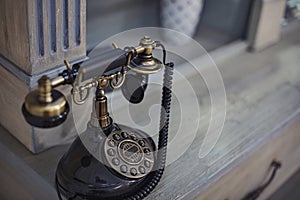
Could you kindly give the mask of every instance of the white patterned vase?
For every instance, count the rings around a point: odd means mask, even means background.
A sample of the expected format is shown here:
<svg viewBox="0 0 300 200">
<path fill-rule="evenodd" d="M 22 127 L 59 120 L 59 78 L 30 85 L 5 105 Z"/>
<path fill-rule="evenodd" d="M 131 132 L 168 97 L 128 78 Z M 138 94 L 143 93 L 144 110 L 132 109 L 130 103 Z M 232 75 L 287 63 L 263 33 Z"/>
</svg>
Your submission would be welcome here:
<svg viewBox="0 0 300 200">
<path fill-rule="evenodd" d="M 198 23 L 199 22 L 203 4 L 203 0 L 161 0 L 161 21 L 162 27 L 175 30 L 184 34 L 190 37 L 192 37 L 194 34 L 196 30 Z M 170 36 L 168 36 L 173 42 L 179 44 L 184 42 L 182 37 Z"/>
</svg>

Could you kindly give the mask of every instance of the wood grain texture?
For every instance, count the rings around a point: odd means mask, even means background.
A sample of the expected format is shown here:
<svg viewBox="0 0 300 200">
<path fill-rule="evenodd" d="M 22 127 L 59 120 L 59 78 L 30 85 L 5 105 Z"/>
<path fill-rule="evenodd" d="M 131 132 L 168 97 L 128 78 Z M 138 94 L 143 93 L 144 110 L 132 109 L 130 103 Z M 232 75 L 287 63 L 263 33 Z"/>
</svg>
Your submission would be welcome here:
<svg viewBox="0 0 300 200">
<path fill-rule="evenodd" d="M 68 5 L 64 11 L 62 1 L 48 1 L 44 0 L 38 1 L 31 0 L 18 2 L 20 1 L 1 0 L 1 8 L 3 12 L 0 13 L 1 26 L 0 35 L 0 56 L 6 57 L 1 60 L 1 64 L 6 66 L 1 66 L 0 72 L 1 76 L 1 107 L 2 111 L 1 116 L 1 124 L 11 132 L 19 140 L 34 153 L 40 152 L 48 148 L 59 144 L 63 144 L 71 141 L 76 133 L 73 129 L 67 127 L 74 127 L 72 117 L 68 118 L 67 123 L 58 127 L 50 129 L 42 129 L 34 128 L 28 125 L 23 118 L 21 111 L 22 104 L 26 94 L 33 89 L 32 87 L 36 84 L 37 78 L 47 71 L 48 74 L 58 73 L 54 70 L 46 71 L 53 68 L 62 67 L 64 58 L 70 61 L 81 59 L 86 55 L 85 25 L 86 5 L 86 1 L 82 0 L 70 1 L 72 0 L 65 1 Z M 62 25 L 65 16 L 68 16 L 67 29 L 63 29 Z M 69 47 L 64 47 L 63 40 L 64 36 L 68 41 Z M 70 89 L 65 89 L 65 94 L 69 95 Z M 17 79 L 21 75 L 25 81 Z M 78 26 L 78 30 L 74 29 Z"/>
<path fill-rule="evenodd" d="M 33 151 L 32 136 L 31 138 L 32 128 L 25 121 L 21 113 L 22 102 L 20 100 L 25 98 L 26 94 L 29 92 L 29 88 L 15 77 L 7 71 L 0 65 L 0 75 L 1 73 L 0 80 L 1 84 L 0 85 L 0 106 L 1 110 L 0 114 L 1 124 L 7 128 L 14 136 L 18 138 L 18 140 Z"/>
<path fill-rule="evenodd" d="M 8 132 L 5 128 L 1 126 L 0 129 L 0 143 L 9 149 L 10 153 L 11 152 L 22 160 L 25 164 L 29 166 L 53 187 L 54 185 L 54 176 L 56 168 L 58 161 L 66 150 L 69 145 L 64 145 L 53 147 L 48 151 L 43 151 L 42 153 L 38 154 L 34 154 L 20 142 L 16 140 L 14 136 Z"/>
<path fill-rule="evenodd" d="M 43 18 L 44 49 L 44 55 L 40 55 L 38 48 L 38 28 L 37 24 L 39 19 L 37 16 L 38 9 L 36 9 L 36 1 L 32 0 L 28 0 L 28 7 L 29 18 L 28 25 L 29 23 L 30 46 L 30 70 L 25 72 L 32 74 L 37 74 L 56 67 L 63 65 L 63 60 L 68 59 L 70 62 L 82 59 L 86 56 L 86 31 L 85 29 L 86 1 L 80 0 L 80 13 L 75 13 L 74 9 L 75 7 L 74 5 L 76 1 L 63 1 L 65 0 L 55 1 L 55 13 L 51 13 L 55 15 L 56 29 L 55 35 L 56 43 L 56 50 L 53 52 L 50 51 L 49 24 L 48 16 L 50 11 L 48 2 L 43 0 L 43 9 L 39 12 L 42 12 Z M 80 19 L 78 23 L 80 23 L 80 43 L 76 44 L 74 43 L 75 33 L 75 15 L 80 15 Z M 64 46 L 64 37 L 68 42 L 68 46 Z M 69 25 L 64 28 L 63 20 L 68 20 L 65 22 Z M 68 2 L 65 10 L 63 2 Z"/>
<path fill-rule="evenodd" d="M 29 34 L 27 16 L 27 1 L 11 0 L 1 0 L 0 3 L 0 54 L 6 57 L 17 65 L 24 69 L 22 70 L 28 71 L 30 70 L 29 66 L 30 66 L 29 60 L 30 56 L 29 51 Z"/>
<path fill-rule="evenodd" d="M 286 1 L 282 0 L 275 0 L 271 1 L 265 0 L 256 0 L 253 5 L 253 8 L 250 23 L 249 34 L 249 38 L 250 46 L 251 50 L 255 50 L 258 51 L 263 49 L 278 42 L 280 38 L 281 23 L 286 5 Z"/>
<path fill-rule="evenodd" d="M 26 1 L 10 0 L 1 0 L 0 25 L 0 54 L 13 63 L 18 67 L 28 74 L 34 75 L 63 65 L 63 60 L 75 61 L 86 57 L 86 32 L 85 28 L 86 10 L 86 1 L 82 0 L 74 1 L 67 1 L 68 8 L 64 9 L 62 4 L 63 0 L 55 1 L 49 1 L 43 0 L 39 1 L 31 0 Z M 62 40 L 65 37 L 68 41 L 69 45 L 65 47 Z M 66 16 L 68 26 L 63 27 L 63 22 Z M 79 9 L 75 9 L 75 3 L 79 3 Z M 77 25 L 79 28 L 78 33 L 74 30 Z M 78 38 L 77 42 L 74 41 L 77 36 Z"/>
<path fill-rule="evenodd" d="M 299 80 L 299 46 L 298 29 L 292 34 L 286 35 L 284 40 L 275 46 L 262 52 L 253 54 L 245 53 L 225 62 L 217 63 L 223 77 L 227 94 L 227 115 L 225 125 L 221 136 L 212 152 L 203 159 L 198 159 L 199 146 L 203 140 L 209 119 L 210 115 L 205 109 L 209 103 L 206 98 L 207 94 L 199 82 L 200 77 L 190 77 L 189 80 L 195 81 L 193 85 L 197 85 L 197 94 L 201 100 L 202 110 L 202 115 L 199 130 L 194 142 L 186 153 L 181 158 L 171 165 L 167 167 L 164 178 L 156 190 L 148 199 L 191 199 L 201 195 L 201 187 L 212 182 L 214 177 L 222 177 L 227 169 L 232 169 L 234 163 L 253 152 L 263 142 L 274 136 L 274 130 L 281 129 L 284 121 L 295 114 L 300 105 Z M 189 135 L 185 132 L 177 136 L 182 138 L 175 148 L 181 148 L 181 145 L 185 145 L 183 141 L 188 140 Z M 193 119 L 189 119 L 184 125 L 188 127 Z M 292 172 L 299 164 L 290 169 Z M 180 91 L 184 90 L 184 87 L 177 90 Z M 169 149 L 170 153 L 176 149 Z M 173 111 L 177 104 L 173 105 Z"/>
<path fill-rule="evenodd" d="M 13 75 L 6 70 L 0 65 L 0 83 L 0 107 L 1 111 L 0 113 L 1 125 L 10 131 L 14 137 L 15 137 L 28 148 L 31 152 L 36 153 L 43 151 L 53 146 L 58 145 L 69 143 L 73 140 L 76 133 L 74 126 L 73 118 L 71 113 L 64 124 L 54 128 L 48 129 L 35 128 L 26 123 L 21 110 L 25 97 L 30 90 L 28 86 L 24 83 L 19 80 Z M 66 96 L 69 96 L 70 92 L 70 87 L 62 87 L 61 89 Z"/>
<path fill-rule="evenodd" d="M 48 184 L 42 177 L 31 168 L 23 161 L 19 157 L 15 156 L 12 152 L 0 143 L 0 155 L 1 159 L 0 168 L 1 166 L 0 175 L 1 182 L 0 197 L 3 200 L 12 200 L 10 199 L 18 200 L 22 200 L 26 199 L 31 200 L 37 199 L 52 200 L 56 199 L 57 197 L 55 189 Z"/>
<path fill-rule="evenodd" d="M 192 92 L 187 91 L 180 82 L 174 82 L 174 100 L 172 107 L 172 113 L 170 133 L 170 144 L 177 137 L 177 142 L 168 148 L 168 161 L 180 149 L 188 148 L 179 158 L 167 166 L 162 179 L 156 188 L 146 199 L 195 199 L 205 197 L 205 188 L 209 194 L 216 195 L 219 190 L 215 189 L 210 193 L 208 188 L 214 185 L 221 187 L 216 181 L 224 178 L 226 187 L 222 187 L 224 196 L 213 196 L 221 199 L 230 198 L 234 200 L 239 198 L 258 186 L 265 177 L 271 159 L 277 158 L 283 161 L 283 167 L 279 174 L 278 179 L 262 197 L 266 197 L 271 192 L 299 167 L 299 149 L 297 145 L 299 140 L 298 127 L 300 100 L 300 83 L 299 79 L 300 73 L 299 63 L 300 59 L 300 40 L 299 36 L 300 28 L 284 36 L 283 40 L 276 45 L 259 53 L 243 53 L 228 60 L 223 60 L 217 64 L 224 81 L 227 97 L 227 118 L 221 136 L 211 152 L 203 158 L 199 159 L 199 149 L 204 140 L 211 116 L 210 97 L 205 84 L 200 75 L 186 77 L 194 87 L 201 110 L 201 115 L 198 119 L 185 115 L 181 118 L 180 109 L 184 109 L 193 114 L 196 112 L 194 107 L 190 106 Z M 53 182 L 54 170 L 62 152 L 55 148 L 35 156 L 28 154 L 20 154 L 25 160 L 49 182 Z M 243 188 L 239 193 L 225 192 L 227 187 L 230 192 L 238 185 L 243 184 L 241 181 L 249 180 L 249 188 Z M 208 66 L 203 66 L 199 62 L 196 67 L 203 70 L 209 78 L 214 78 L 214 71 Z M 139 117 L 135 123 L 139 124 L 146 121 L 145 114 L 148 110 L 142 109 L 135 112 Z M 237 172 L 241 171 L 241 180 L 238 175 L 236 182 L 226 176 L 230 171 Z M 256 176 L 246 169 L 248 159 L 254 161 L 249 165 L 251 169 L 259 168 Z M 191 124 L 198 122 L 197 134 L 193 137 Z M 189 131 L 177 132 L 179 123 L 184 127 L 189 127 Z M 181 102 L 175 99 L 175 95 L 185 94 L 185 99 Z M 151 102 L 156 100 L 159 95 L 152 95 L 149 97 L 144 100 Z M 122 106 L 115 114 L 127 116 Z M 50 160 L 47 166 L 40 164 L 42 160 Z M 223 87 L 216 87 L 214 92 L 218 93 Z M 19 152 L 21 147 L 14 146 L 14 151 Z M 214 110 L 218 118 L 218 104 Z M 150 132 L 156 138 L 155 132 Z M 85 114 L 80 111 L 80 115 Z M 188 143 L 189 139 L 193 143 Z"/>
<path fill-rule="evenodd" d="M 199 200 L 208 200 L 212 199 L 221 200 L 223 199 L 234 200 L 242 199 L 246 194 L 254 190 L 267 180 L 270 175 L 271 170 L 270 163 L 274 160 L 282 162 L 282 168 L 280 168 L 274 180 L 271 184 L 262 194 L 259 199 L 266 199 L 299 168 L 300 152 L 300 146 L 299 148 L 300 138 L 299 132 L 300 126 L 300 111 L 295 118 L 288 122 L 283 124 L 282 128 L 274 132 L 273 136 L 255 149 L 255 152 L 245 157 L 226 173 L 215 182 L 202 188 L 202 192 L 198 199 Z"/>
</svg>

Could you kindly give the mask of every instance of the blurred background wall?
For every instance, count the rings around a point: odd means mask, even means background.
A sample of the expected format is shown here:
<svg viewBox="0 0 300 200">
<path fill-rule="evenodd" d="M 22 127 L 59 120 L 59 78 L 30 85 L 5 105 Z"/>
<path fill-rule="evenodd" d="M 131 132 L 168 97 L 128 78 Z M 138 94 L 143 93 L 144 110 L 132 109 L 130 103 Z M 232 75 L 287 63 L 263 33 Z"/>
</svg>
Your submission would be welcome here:
<svg viewBox="0 0 300 200">
<path fill-rule="evenodd" d="M 141 27 L 162 27 L 162 12 L 168 4 L 167 5 L 168 0 L 163 1 L 155 0 L 113 0 L 109 1 L 89 0 L 87 2 L 87 48 L 90 49 L 99 42 L 113 35 L 126 30 L 129 29 Z M 199 20 L 196 26 L 194 38 L 209 51 L 228 43 L 238 39 L 245 39 L 246 37 L 248 23 L 253 0 L 228 0 L 224 1 L 216 0 L 169 0 L 171 4 L 179 4 L 178 9 L 173 12 L 176 14 L 180 14 L 180 12 L 191 12 L 191 10 L 184 11 L 185 7 L 188 7 L 189 3 L 195 3 L 195 1 L 200 1 L 202 5 L 202 10 L 199 14 Z M 183 14 L 180 18 L 184 18 Z"/>
</svg>

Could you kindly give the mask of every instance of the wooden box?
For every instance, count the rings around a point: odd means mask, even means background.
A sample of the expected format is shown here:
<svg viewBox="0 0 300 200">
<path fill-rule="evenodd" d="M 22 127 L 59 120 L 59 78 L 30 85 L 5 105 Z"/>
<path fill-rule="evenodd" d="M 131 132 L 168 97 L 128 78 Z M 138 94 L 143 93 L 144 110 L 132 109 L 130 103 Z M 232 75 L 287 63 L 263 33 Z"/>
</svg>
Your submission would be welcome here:
<svg viewBox="0 0 300 200">
<path fill-rule="evenodd" d="M 0 0 L 0 89 L 1 93 L 0 104 L 0 124 L 12 134 L 32 152 L 37 153 L 53 146 L 70 142 L 73 138 L 75 133 L 73 120 L 70 113 L 66 123 L 58 127 L 49 129 L 41 129 L 33 127 L 26 123 L 21 112 L 21 107 L 27 93 L 35 88 L 39 77 L 46 75 L 53 77 L 63 68 L 63 60 L 76 61 L 83 59 L 86 55 L 86 33 L 85 29 L 86 7 L 86 1 L 82 0 L 59 0 L 55 1 L 39 0 L 38 1 L 32 0 L 21 1 L 17 0 Z M 63 93 L 69 94 L 70 88 Z"/>
<path fill-rule="evenodd" d="M 86 1 L 82 0 L 59 0 L 55 1 L 39 0 L 38 1 L 30 0 L 23 1 L 17 0 L 0 0 L 0 54 L 5 57 L 25 72 L 30 75 L 38 74 L 61 65 L 62 61 L 66 59 L 73 61 L 86 56 L 86 39 L 85 34 Z"/>
<path fill-rule="evenodd" d="M 256 0 L 253 4 L 252 12 L 250 17 L 250 21 L 248 35 L 249 46 L 251 51 L 258 51 L 263 49 L 271 45 L 275 44 L 279 41 L 280 37 L 281 22 L 283 17 L 286 4 L 286 0 Z"/>
<path fill-rule="evenodd" d="M 71 142 L 74 137 L 76 133 L 75 128 L 72 117 L 72 114 L 69 114 L 68 118 L 65 123 L 57 127 L 48 129 L 35 128 L 26 123 L 21 110 L 26 94 L 32 89 L 30 86 L 23 82 L 14 75 L 8 71 L 2 66 L 0 64 L 0 92 L 0 107 L 1 111 L 0 114 L 0 118 L 1 126 L 5 127 L 8 131 L 30 150 L 30 151 L 34 153 L 38 153 L 48 148 L 52 147 L 56 145 L 63 144 Z M 70 91 L 70 87 L 66 91 L 65 89 L 63 94 L 68 95 Z"/>
</svg>

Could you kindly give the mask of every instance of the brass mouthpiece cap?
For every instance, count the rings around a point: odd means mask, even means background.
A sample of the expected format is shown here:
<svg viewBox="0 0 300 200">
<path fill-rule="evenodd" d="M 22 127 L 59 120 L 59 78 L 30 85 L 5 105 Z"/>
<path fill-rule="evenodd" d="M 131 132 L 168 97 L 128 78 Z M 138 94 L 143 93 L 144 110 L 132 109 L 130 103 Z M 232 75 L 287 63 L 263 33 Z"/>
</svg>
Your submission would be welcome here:
<svg viewBox="0 0 300 200">
<path fill-rule="evenodd" d="M 39 86 L 38 90 L 35 90 L 31 92 L 26 96 L 25 101 L 22 108 L 23 114 L 27 122 L 35 127 L 48 128 L 52 127 L 57 126 L 64 122 L 66 118 L 69 111 L 69 107 L 68 103 L 66 99 L 62 93 L 56 90 L 52 90 L 50 78 L 46 77 L 42 77 L 39 81 Z"/>
<path fill-rule="evenodd" d="M 39 117 L 54 117 L 60 115 L 65 109 L 67 102 L 63 94 L 56 90 L 53 90 L 51 93 L 52 102 L 43 102 L 39 100 L 40 95 L 38 90 L 34 90 L 27 95 L 25 99 L 24 105 L 26 110 L 32 115 Z"/>
</svg>

